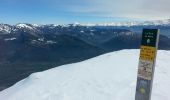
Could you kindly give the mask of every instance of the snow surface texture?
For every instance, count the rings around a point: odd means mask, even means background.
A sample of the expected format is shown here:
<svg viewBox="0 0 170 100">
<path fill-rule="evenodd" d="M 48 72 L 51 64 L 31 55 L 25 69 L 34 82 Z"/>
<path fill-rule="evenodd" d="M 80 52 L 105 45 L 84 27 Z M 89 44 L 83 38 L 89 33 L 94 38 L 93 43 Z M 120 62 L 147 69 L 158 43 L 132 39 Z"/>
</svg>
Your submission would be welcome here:
<svg viewBox="0 0 170 100">
<path fill-rule="evenodd" d="M 22 80 L 11 87 L 1 92 L 0 93 L 0 100 L 135 100 L 135 93 L 137 76 L 138 62 L 139 54 L 139 50 L 121 50 L 123 51 L 118 51 L 102 55 L 82 62 L 71 64 L 65 65 L 58 67 L 45 71 L 32 74 L 27 78 Z M 170 94 L 169 96 L 170 86 L 170 66 L 169 68 L 170 63 L 169 58 L 170 60 L 170 51 L 164 51 L 162 50 L 158 52 L 157 58 L 158 56 L 157 61 L 154 80 L 152 100 L 170 100 Z"/>
</svg>

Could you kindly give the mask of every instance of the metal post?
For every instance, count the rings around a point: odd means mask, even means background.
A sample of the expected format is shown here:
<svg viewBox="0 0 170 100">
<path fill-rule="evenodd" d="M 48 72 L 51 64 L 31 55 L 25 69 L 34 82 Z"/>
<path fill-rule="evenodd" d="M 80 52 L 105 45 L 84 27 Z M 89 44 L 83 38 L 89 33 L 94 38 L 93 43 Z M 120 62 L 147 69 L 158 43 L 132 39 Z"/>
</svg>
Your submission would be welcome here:
<svg viewBox="0 0 170 100">
<path fill-rule="evenodd" d="M 151 100 L 152 85 L 153 81 L 154 73 L 156 58 L 157 51 L 159 38 L 159 29 L 143 29 L 141 44 L 140 49 L 140 53 L 138 69 L 137 81 L 136 92 L 135 100 Z"/>
</svg>

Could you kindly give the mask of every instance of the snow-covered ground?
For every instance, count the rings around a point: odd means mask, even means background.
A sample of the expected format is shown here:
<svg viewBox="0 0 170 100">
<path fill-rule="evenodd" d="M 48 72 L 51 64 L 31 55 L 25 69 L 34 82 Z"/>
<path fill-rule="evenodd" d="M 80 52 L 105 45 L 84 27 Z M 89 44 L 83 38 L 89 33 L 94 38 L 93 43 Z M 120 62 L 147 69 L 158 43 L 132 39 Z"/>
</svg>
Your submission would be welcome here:
<svg viewBox="0 0 170 100">
<path fill-rule="evenodd" d="M 139 50 L 121 50 L 123 51 L 118 51 L 102 55 L 82 62 L 71 64 L 65 65 L 51 69 L 45 71 L 32 74 L 27 78 L 24 79 L 17 83 L 13 86 L 1 92 L 0 93 L 0 100 L 135 100 L 135 94 L 137 74 L 139 53 Z M 170 51 L 166 51 L 160 50 L 157 56 L 157 61 L 154 80 L 152 100 L 170 100 L 170 66 Z"/>
</svg>

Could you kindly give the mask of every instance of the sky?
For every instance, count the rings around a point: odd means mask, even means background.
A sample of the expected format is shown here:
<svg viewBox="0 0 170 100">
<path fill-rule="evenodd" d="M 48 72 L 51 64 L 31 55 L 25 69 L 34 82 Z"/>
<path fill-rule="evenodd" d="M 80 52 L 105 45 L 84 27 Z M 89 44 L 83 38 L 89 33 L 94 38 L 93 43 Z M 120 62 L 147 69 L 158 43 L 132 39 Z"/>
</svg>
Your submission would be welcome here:
<svg viewBox="0 0 170 100">
<path fill-rule="evenodd" d="M 22 23 L 26 23 L 47 24 L 65 24 L 77 22 L 84 23 L 98 23 L 111 22 L 132 21 L 154 20 L 163 19 L 169 19 L 170 17 L 170 0 L 0 0 L 0 23 L 7 23 L 11 24 Z"/>
</svg>

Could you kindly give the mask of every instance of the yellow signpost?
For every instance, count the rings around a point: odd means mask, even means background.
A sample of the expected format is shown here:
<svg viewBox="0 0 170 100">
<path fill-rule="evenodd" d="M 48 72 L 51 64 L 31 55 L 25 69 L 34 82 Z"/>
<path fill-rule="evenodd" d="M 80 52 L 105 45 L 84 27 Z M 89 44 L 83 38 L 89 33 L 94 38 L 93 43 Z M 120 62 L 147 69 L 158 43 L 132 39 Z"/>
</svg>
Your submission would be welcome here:
<svg viewBox="0 0 170 100">
<path fill-rule="evenodd" d="M 154 72 L 156 58 L 156 54 L 158 45 L 159 34 L 159 30 L 157 29 L 144 29 L 142 35 L 142 39 L 140 49 L 140 55 L 139 60 L 138 73 L 137 80 L 136 93 L 135 100 L 150 100 L 151 98 L 152 85 Z"/>
</svg>

